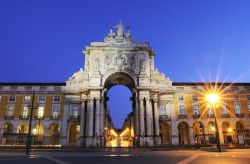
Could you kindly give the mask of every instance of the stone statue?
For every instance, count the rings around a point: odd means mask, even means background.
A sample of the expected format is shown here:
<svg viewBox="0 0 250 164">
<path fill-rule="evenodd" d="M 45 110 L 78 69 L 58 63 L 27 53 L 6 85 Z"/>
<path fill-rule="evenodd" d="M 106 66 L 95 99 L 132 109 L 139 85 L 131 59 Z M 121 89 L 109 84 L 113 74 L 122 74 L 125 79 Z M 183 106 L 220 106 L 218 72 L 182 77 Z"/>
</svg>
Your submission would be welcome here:
<svg viewBox="0 0 250 164">
<path fill-rule="evenodd" d="M 95 61 L 95 71 L 97 71 L 98 72 L 100 68 L 100 62 L 99 58 L 96 58 Z"/>
<path fill-rule="evenodd" d="M 121 20 L 118 25 L 114 26 L 117 28 L 117 36 L 119 37 L 123 37 L 124 27 L 122 23 L 121 24 Z"/>
<path fill-rule="evenodd" d="M 108 65 L 110 65 L 112 61 L 112 58 L 108 53 L 105 58 L 107 66 Z"/>
</svg>

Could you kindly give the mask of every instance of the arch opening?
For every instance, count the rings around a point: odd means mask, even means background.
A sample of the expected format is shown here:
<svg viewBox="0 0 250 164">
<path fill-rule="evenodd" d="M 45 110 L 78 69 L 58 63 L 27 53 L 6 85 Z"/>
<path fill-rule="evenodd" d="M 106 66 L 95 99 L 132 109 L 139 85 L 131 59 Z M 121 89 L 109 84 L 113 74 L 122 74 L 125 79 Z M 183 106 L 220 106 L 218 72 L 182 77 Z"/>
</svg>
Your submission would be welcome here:
<svg viewBox="0 0 250 164">
<path fill-rule="evenodd" d="M 50 145 L 56 145 L 60 144 L 60 125 L 57 123 L 54 123 L 50 124 L 48 131 L 49 136 L 48 141 Z"/>
<path fill-rule="evenodd" d="M 180 122 L 178 126 L 179 136 L 179 144 L 181 145 L 185 145 L 189 144 L 189 138 L 188 136 L 189 132 L 189 128 L 187 123 L 185 122 L 181 122 L 181 124 Z"/>
<path fill-rule="evenodd" d="M 161 123 L 160 121 L 160 135 L 162 144 L 165 145 L 171 144 L 171 135 L 170 131 L 171 133 L 170 126 L 169 127 L 168 123 L 162 121 Z"/>
<path fill-rule="evenodd" d="M 134 134 L 133 107 L 134 109 L 134 90 L 136 86 L 135 81 L 129 74 L 122 72 L 112 73 L 105 81 L 104 86 L 107 89 L 105 94 L 107 98 L 106 104 L 112 124 L 109 128 L 106 127 L 106 131 L 105 135 L 106 139 L 106 146 L 111 147 L 128 147 L 133 146 Z"/>
<path fill-rule="evenodd" d="M 70 125 L 69 128 L 69 132 L 68 130 L 69 135 L 68 142 L 70 146 L 76 146 L 78 141 L 79 141 L 80 133 L 80 125 L 76 123 L 74 123 Z"/>
<path fill-rule="evenodd" d="M 195 144 L 205 144 L 206 140 L 205 142 L 205 138 L 204 127 L 202 123 L 203 122 L 198 121 L 194 122 L 193 127 L 194 138 Z"/>
<path fill-rule="evenodd" d="M 114 73 L 108 76 L 105 80 L 104 84 L 104 88 L 107 88 L 108 91 L 112 86 L 119 85 L 123 85 L 128 87 L 131 91 L 131 93 L 136 86 L 136 82 L 135 79 L 132 78 L 129 74 L 122 72 L 118 72 Z"/>
</svg>

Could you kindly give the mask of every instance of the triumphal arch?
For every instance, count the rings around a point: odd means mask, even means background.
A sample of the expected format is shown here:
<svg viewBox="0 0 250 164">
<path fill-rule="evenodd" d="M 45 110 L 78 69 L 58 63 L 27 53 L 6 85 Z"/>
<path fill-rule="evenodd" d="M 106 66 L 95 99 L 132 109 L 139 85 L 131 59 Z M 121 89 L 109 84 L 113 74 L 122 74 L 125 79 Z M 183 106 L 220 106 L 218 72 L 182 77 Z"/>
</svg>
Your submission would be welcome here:
<svg viewBox="0 0 250 164">
<path fill-rule="evenodd" d="M 120 23 L 112 28 L 111 28 L 107 36 L 105 37 L 104 42 L 93 42 L 84 50 L 85 60 L 84 68 L 82 68 L 71 77 L 69 79 L 66 84 L 65 90 L 66 94 L 66 101 L 79 103 L 80 100 L 82 109 L 80 120 L 80 130 L 81 144 L 86 146 L 97 145 L 101 145 L 105 144 L 102 138 L 105 137 L 106 132 L 105 131 L 111 122 L 107 114 L 107 99 L 108 101 L 107 93 L 110 88 L 115 85 L 122 85 L 126 86 L 131 90 L 132 94 L 131 98 L 133 111 L 133 132 L 134 142 L 138 145 L 159 145 L 161 142 L 159 134 L 159 114 L 158 103 L 161 96 L 166 101 L 173 101 L 172 93 L 173 94 L 172 82 L 163 73 L 159 73 L 154 64 L 154 59 L 155 53 L 148 43 L 138 43 L 134 41 L 129 29 L 129 28 Z M 65 112 L 67 112 L 67 108 L 65 108 Z"/>
<path fill-rule="evenodd" d="M 111 28 L 103 42 L 92 42 L 84 50 L 85 61 L 84 66 L 70 77 L 66 82 L 56 83 L 0 83 L 0 143 L 7 145 L 24 145 L 29 128 L 32 132 L 33 144 L 48 146 L 75 147 L 110 147 L 149 146 L 198 145 L 215 145 L 219 142 L 223 145 L 237 144 L 239 145 L 250 144 L 250 124 L 249 120 L 250 104 L 250 83 L 173 82 L 162 73 L 159 73 L 154 64 L 155 53 L 148 43 L 141 43 L 135 42 L 128 28 L 121 23 Z M 128 114 L 121 129 L 114 128 L 107 101 L 109 101 L 108 92 L 114 85 L 123 85 L 131 90 L 131 106 L 132 112 Z M 206 97 L 210 92 L 215 90 L 219 93 L 220 99 L 212 110 Z M 35 109 L 30 106 L 34 99 Z M 28 112 L 34 109 L 33 116 Z M 30 125 L 28 120 L 33 121 Z"/>
</svg>

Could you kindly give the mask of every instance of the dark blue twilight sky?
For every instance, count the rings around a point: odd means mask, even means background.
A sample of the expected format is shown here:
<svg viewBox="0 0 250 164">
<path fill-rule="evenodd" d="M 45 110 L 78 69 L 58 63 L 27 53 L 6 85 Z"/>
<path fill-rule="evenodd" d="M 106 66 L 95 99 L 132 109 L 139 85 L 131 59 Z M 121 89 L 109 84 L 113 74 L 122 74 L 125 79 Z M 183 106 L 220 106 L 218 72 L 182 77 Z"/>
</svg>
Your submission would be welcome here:
<svg viewBox="0 0 250 164">
<path fill-rule="evenodd" d="M 87 1 L 81 0 L 0 0 L 0 82 L 63 82 L 83 65 L 84 59 L 82 52 L 91 41 L 102 41 L 111 26 L 117 24 L 120 19 L 127 25 L 131 27 L 131 31 L 136 41 L 148 41 L 156 52 L 155 64 L 159 71 L 163 72 L 174 81 L 183 82 L 214 81 L 220 64 L 219 81 L 227 81 L 250 82 L 250 63 L 250 1 L 246 0 L 156 0 L 149 1 L 145 0 L 91 0 Z M 110 89 L 111 98 L 109 103 L 112 116 L 116 126 L 120 127 L 126 115 L 132 109 L 129 100 L 130 91 L 125 87 L 117 86 Z M 122 97 L 122 101 L 117 99 Z"/>
</svg>

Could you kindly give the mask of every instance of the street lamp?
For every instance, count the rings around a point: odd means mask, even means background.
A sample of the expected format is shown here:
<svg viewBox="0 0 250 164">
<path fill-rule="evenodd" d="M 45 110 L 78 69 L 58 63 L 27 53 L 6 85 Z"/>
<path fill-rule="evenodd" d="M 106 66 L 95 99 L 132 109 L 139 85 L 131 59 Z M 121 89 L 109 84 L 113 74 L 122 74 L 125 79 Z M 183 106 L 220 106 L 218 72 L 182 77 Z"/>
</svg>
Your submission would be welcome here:
<svg viewBox="0 0 250 164">
<path fill-rule="evenodd" d="M 219 103 L 219 95 L 216 93 L 210 93 L 206 95 L 206 99 L 208 103 L 208 107 L 213 109 L 215 121 L 216 136 L 216 140 L 218 152 L 221 152 L 221 147 L 220 143 L 219 132 L 217 122 L 215 111 L 216 107 L 218 107 Z"/>
<path fill-rule="evenodd" d="M 33 112 L 34 108 L 35 94 L 35 90 L 34 90 L 32 95 L 32 99 L 31 106 L 29 105 L 30 110 L 29 121 L 28 133 L 26 143 L 26 155 L 29 155 L 29 153 L 31 146 L 32 139 L 31 135 L 32 121 Z"/>
</svg>

